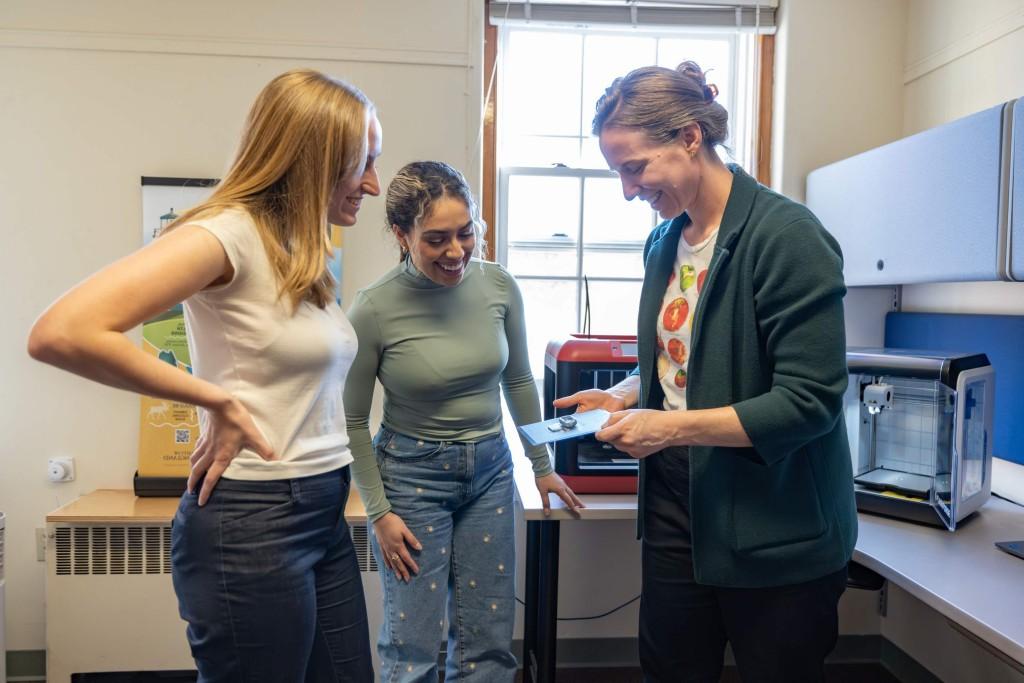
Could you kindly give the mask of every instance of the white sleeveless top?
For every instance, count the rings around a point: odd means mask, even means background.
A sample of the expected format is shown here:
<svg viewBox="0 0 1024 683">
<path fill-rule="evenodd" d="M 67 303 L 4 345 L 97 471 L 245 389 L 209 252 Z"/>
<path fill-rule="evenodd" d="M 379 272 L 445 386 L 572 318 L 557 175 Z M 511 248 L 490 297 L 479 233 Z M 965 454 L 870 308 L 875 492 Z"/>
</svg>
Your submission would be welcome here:
<svg viewBox="0 0 1024 683">
<path fill-rule="evenodd" d="M 318 475 L 351 463 L 342 395 L 346 378 L 358 347 L 353 328 L 338 304 L 333 301 L 324 309 L 304 301 L 293 314 L 288 299 L 279 299 L 277 282 L 253 220 L 244 210 L 232 210 L 190 222 L 209 231 L 220 241 L 235 272 L 230 282 L 201 291 L 184 301 L 185 320 L 194 375 L 224 388 L 244 405 L 280 460 L 267 462 L 251 450 L 243 449 L 222 475 L 231 479 L 256 480 L 287 479 Z M 199 409 L 201 430 L 207 429 L 208 413 Z"/>
</svg>

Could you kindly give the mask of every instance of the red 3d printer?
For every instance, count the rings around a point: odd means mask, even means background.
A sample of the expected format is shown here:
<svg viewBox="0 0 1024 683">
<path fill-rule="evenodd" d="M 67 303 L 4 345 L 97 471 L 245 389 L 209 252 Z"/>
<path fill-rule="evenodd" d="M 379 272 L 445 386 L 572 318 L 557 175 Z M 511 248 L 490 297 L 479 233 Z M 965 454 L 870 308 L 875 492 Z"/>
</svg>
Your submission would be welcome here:
<svg viewBox="0 0 1024 683">
<path fill-rule="evenodd" d="M 637 364 L 637 344 L 635 336 L 619 335 L 590 335 L 574 334 L 570 338 L 550 341 L 546 347 L 544 379 L 544 419 L 572 413 L 575 409 L 554 409 L 552 400 L 589 388 L 607 389 L 626 378 Z M 554 470 L 578 493 L 636 493 L 637 487 L 638 461 L 590 435 L 579 439 L 569 439 L 547 445 L 554 458 Z"/>
</svg>

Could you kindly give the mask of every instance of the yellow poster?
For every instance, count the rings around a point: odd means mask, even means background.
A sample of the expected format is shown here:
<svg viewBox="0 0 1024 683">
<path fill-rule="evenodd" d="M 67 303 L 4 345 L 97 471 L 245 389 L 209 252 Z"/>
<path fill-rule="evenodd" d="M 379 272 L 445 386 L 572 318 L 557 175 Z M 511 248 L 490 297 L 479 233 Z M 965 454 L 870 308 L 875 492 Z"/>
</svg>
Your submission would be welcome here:
<svg viewBox="0 0 1024 683">
<path fill-rule="evenodd" d="M 187 477 L 189 472 L 189 460 L 199 435 L 199 426 L 197 410 L 193 405 L 143 395 L 140 405 L 140 429 L 138 474 L 142 477 Z M 160 316 L 143 324 L 143 350 L 184 372 L 191 372 L 190 356 L 186 336 L 182 307 L 179 305 Z"/>
</svg>

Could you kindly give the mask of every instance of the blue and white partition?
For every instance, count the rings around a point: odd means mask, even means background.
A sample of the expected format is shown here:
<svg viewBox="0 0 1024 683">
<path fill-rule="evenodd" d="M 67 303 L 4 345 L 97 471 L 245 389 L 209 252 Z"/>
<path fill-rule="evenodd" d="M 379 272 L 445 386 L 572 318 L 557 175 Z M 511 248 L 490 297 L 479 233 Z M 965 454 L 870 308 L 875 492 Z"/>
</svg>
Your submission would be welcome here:
<svg viewBox="0 0 1024 683">
<path fill-rule="evenodd" d="M 857 286 L 995 280 L 1005 277 L 1006 261 L 999 244 L 1006 238 L 1005 202 L 1001 208 L 1001 156 L 1004 108 L 1003 104 L 812 171 L 807 179 L 807 204 L 842 245 L 845 263 L 844 271 L 847 284 Z M 1024 254 L 1020 254 L 1018 273 L 1024 273 Z M 1024 234 L 1018 244 L 1024 249 Z M 1024 198 L 1024 186 L 1017 195 Z"/>
<path fill-rule="evenodd" d="M 1019 281 L 1024 281 L 1024 97 L 1013 102 L 1011 137 L 1011 156 L 1010 165 L 1011 171 L 1009 207 L 1006 270 L 1007 279 Z"/>
</svg>

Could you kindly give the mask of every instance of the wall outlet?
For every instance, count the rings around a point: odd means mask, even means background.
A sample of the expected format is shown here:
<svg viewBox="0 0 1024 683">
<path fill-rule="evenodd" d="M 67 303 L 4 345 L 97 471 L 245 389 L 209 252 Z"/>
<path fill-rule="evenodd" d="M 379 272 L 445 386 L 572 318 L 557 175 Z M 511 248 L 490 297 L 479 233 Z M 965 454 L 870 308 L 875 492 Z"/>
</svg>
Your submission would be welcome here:
<svg viewBox="0 0 1024 683">
<path fill-rule="evenodd" d="M 50 482 L 69 482 L 75 480 L 75 470 L 74 459 L 70 457 L 49 458 L 47 468 L 47 477 Z"/>
<path fill-rule="evenodd" d="M 46 541 L 46 530 L 43 528 L 36 528 L 35 531 L 37 561 L 43 562 L 45 561 Z"/>
</svg>

